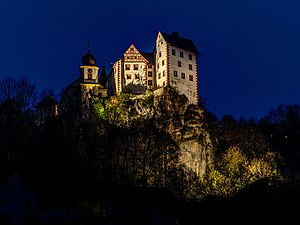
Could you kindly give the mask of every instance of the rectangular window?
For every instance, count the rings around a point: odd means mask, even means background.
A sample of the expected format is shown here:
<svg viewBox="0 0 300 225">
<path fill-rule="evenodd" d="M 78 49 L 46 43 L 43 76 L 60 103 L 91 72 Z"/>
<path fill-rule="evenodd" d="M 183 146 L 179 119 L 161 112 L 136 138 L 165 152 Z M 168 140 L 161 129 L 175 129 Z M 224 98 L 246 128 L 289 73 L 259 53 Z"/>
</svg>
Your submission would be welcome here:
<svg viewBox="0 0 300 225">
<path fill-rule="evenodd" d="M 175 57 L 176 53 L 175 49 L 172 49 L 172 55 L 174 55 Z"/>
<path fill-rule="evenodd" d="M 189 75 L 189 81 L 193 81 L 193 75 Z"/>
<path fill-rule="evenodd" d="M 165 77 L 165 70 L 161 73 L 163 73 L 163 77 Z"/>
<path fill-rule="evenodd" d="M 138 70 L 138 64 L 134 64 L 134 70 Z"/>
<path fill-rule="evenodd" d="M 162 60 L 162 66 L 164 66 L 165 62 L 166 61 Z"/>
<path fill-rule="evenodd" d="M 127 79 L 131 79 L 131 74 L 128 74 L 126 75 Z"/>
<path fill-rule="evenodd" d="M 89 73 L 88 75 L 88 79 L 91 80 L 92 80 L 92 74 Z"/>
<path fill-rule="evenodd" d="M 162 78 L 161 77 L 161 73 L 158 73 L 158 79 Z"/>
<path fill-rule="evenodd" d="M 184 79 L 185 79 L 185 73 L 181 73 L 181 78 Z"/>
<path fill-rule="evenodd" d="M 192 54 L 188 54 L 189 60 L 192 60 L 193 59 Z"/>
<path fill-rule="evenodd" d="M 181 67 L 181 61 L 178 61 L 178 67 Z"/>
<path fill-rule="evenodd" d="M 174 77 L 177 77 L 178 76 L 178 72 L 174 70 Z"/>
<path fill-rule="evenodd" d="M 148 77 L 152 77 L 152 71 L 149 71 L 148 73 Z"/>
<path fill-rule="evenodd" d="M 189 70 L 192 70 L 192 64 L 189 64 Z"/>
<path fill-rule="evenodd" d="M 151 69 L 152 67 L 152 65 L 148 65 L 148 68 Z"/>
<path fill-rule="evenodd" d="M 148 80 L 148 86 L 152 86 L 152 80 Z"/>
<path fill-rule="evenodd" d="M 139 74 L 135 74 L 135 79 L 139 79 L 140 77 L 140 75 Z"/>
<path fill-rule="evenodd" d="M 165 80 L 163 83 L 163 86 L 165 86 Z"/>
<path fill-rule="evenodd" d="M 183 58 L 184 56 L 182 51 L 180 51 L 180 57 Z"/>
<path fill-rule="evenodd" d="M 125 64 L 125 70 L 130 70 L 130 64 Z"/>
<path fill-rule="evenodd" d="M 159 53 L 159 58 L 160 58 L 162 54 L 161 55 L 161 50 Z"/>
<path fill-rule="evenodd" d="M 159 61 L 157 64 L 157 69 L 159 69 Z"/>
</svg>

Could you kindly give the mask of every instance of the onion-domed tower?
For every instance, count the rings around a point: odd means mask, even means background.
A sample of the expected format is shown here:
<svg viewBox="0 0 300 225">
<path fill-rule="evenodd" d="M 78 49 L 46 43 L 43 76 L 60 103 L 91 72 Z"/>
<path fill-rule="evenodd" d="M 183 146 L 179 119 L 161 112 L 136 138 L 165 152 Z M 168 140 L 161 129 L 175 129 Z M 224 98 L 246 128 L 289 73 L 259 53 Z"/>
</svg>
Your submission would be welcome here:
<svg viewBox="0 0 300 225">
<path fill-rule="evenodd" d="M 88 43 L 88 53 L 83 56 L 82 59 L 82 64 L 79 69 L 80 73 L 80 79 L 81 83 L 97 84 L 98 83 L 98 72 L 99 68 L 96 64 L 96 59 L 90 52 L 90 47 Z"/>
<path fill-rule="evenodd" d="M 82 92 L 87 92 L 83 94 L 85 94 L 94 95 L 102 97 L 107 97 L 107 91 L 106 87 L 99 82 L 99 78 L 98 74 L 99 72 L 99 68 L 96 64 L 96 59 L 90 52 L 90 46 L 88 43 L 88 52 L 82 58 L 82 64 L 79 69 L 80 73 L 80 84 L 82 88 Z"/>
<path fill-rule="evenodd" d="M 90 111 L 90 103 L 92 97 L 104 97 L 104 98 L 108 96 L 107 91 L 109 90 L 104 86 L 106 85 L 99 82 L 99 75 L 98 77 L 99 68 L 96 64 L 96 59 L 90 52 L 90 46 L 88 43 L 88 52 L 82 58 L 82 65 L 79 66 L 80 76 L 76 80 L 66 87 L 66 88 L 61 99 L 60 106 L 63 112 L 67 112 L 69 114 L 80 114 L 82 118 L 88 118 Z"/>
</svg>

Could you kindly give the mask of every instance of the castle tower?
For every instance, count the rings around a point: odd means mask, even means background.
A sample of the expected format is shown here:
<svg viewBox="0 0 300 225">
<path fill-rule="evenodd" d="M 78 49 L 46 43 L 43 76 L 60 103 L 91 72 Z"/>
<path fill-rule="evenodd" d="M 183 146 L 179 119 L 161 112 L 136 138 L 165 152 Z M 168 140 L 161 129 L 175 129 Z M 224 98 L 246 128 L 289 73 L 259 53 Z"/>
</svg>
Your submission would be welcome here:
<svg viewBox="0 0 300 225">
<path fill-rule="evenodd" d="M 168 86 L 174 87 L 178 90 L 180 94 L 185 94 L 191 103 L 196 104 L 198 103 L 198 55 L 197 50 L 193 42 L 190 40 L 179 36 L 178 32 L 173 32 L 172 34 L 168 34 L 163 32 L 159 32 L 156 39 L 155 53 L 156 71 L 156 80 L 157 88 Z"/>
</svg>

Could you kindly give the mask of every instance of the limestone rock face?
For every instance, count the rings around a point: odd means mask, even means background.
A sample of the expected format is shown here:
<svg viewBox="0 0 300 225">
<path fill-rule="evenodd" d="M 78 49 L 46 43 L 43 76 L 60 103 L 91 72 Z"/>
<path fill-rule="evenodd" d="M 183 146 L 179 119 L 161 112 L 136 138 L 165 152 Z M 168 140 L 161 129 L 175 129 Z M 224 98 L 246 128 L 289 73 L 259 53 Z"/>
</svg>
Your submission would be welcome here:
<svg viewBox="0 0 300 225">
<path fill-rule="evenodd" d="M 203 177 L 208 167 L 212 165 L 213 148 L 209 133 L 204 127 L 203 121 L 203 109 L 197 105 L 189 104 L 187 98 L 183 95 L 179 95 L 172 89 L 165 89 L 155 96 L 155 103 L 154 103 L 157 119 L 162 123 L 161 126 L 165 128 L 167 132 L 179 146 L 181 150 L 180 161 L 188 169 L 193 170 L 199 177 Z M 165 118 L 162 120 L 158 119 L 160 118 Z"/>
<path fill-rule="evenodd" d="M 181 150 L 181 162 L 194 172 L 200 177 L 204 176 L 207 169 L 211 164 L 211 153 L 212 149 L 210 145 L 210 140 L 208 136 L 206 136 L 204 141 L 205 142 L 200 144 L 198 141 L 194 140 L 188 140 L 183 142 L 179 145 Z"/>
<path fill-rule="evenodd" d="M 181 150 L 181 154 L 180 159 L 181 163 L 185 165 L 189 169 L 193 171 L 200 177 L 204 176 L 207 169 L 212 163 L 212 153 L 213 149 L 209 134 L 203 127 L 203 111 L 197 106 L 193 105 L 189 105 L 181 121 L 181 127 L 177 123 L 177 129 L 172 129 L 176 127 L 172 124 L 168 130 L 168 131 L 179 146 Z"/>
</svg>

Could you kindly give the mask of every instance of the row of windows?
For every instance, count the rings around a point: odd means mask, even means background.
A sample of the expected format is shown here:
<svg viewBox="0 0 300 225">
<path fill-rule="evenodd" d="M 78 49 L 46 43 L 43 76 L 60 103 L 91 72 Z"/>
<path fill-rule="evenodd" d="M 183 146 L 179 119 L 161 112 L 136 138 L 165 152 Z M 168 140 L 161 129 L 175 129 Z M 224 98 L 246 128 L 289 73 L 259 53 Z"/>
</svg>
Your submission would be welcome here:
<svg viewBox="0 0 300 225">
<path fill-rule="evenodd" d="M 152 80 L 148 80 L 148 86 L 152 86 L 153 82 L 152 84 Z M 127 74 L 127 79 L 131 79 L 132 77 L 132 75 L 131 74 Z M 141 77 L 137 74 L 135 74 L 135 79 L 139 79 Z"/>
<path fill-rule="evenodd" d="M 133 68 L 134 70 L 138 70 L 139 66 L 138 64 L 133 64 Z M 125 64 L 125 70 L 130 70 L 130 64 Z"/>
<path fill-rule="evenodd" d="M 182 58 L 184 58 L 184 52 L 180 51 L 179 51 L 179 56 Z M 189 60 L 193 60 L 193 55 L 189 53 L 188 56 L 188 58 Z M 174 49 L 170 50 L 172 51 L 172 55 L 176 56 L 176 50 Z M 159 53 L 159 59 L 162 55 L 161 50 Z"/>
<path fill-rule="evenodd" d="M 128 79 L 132 79 L 132 74 L 126 74 L 126 78 Z M 135 74 L 134 77 L 135 75 L 135 79 L 140 79 L 140 74 Z"/>
<path fill-rule="evenodd" d="M 139 66 L 138 64 L 133 64 L 133 68 L 134 70 L 138 70 Z M 130 70 L 130 64 L 125 64 L 125 70 Z M 182 67 L 182 63 L 179 59 L 177 62 L 178 67 Z M 193 70 L 193 68 L 192 64 L 189 64 L 189 70 Z M 164 66 L 165 64 L 165 60 L 162 60 L 161 65 Z M 159 69 L 160 65 L 158 61 L 157 65 L 157 69 Z M 148 65 L 148 68 L 152 68 L 152 65 Z"/>
<path fill-rule="evenodd" d="M 161 72 L 158 73 L 158 79 L 161 79 L 161 77 L 165 77 L 166 73 L 164 69 L 161 74 Z M 128 79 L 132 79 L 132 75 L 130 74 L 126 74 L 126 78 Z M 153 76 L 153 72 L 151 71 L 148 72 L 148 77 L 152 77 Z M 173 75 L 175 76 L 173 77 L 178 77 L 178 73 L 175 69 Z M 140 74 L 135 74 L 135 79 L 140 79 Z M 184 79 L 185 79 L 185 73 L 182 72 L 181 74 L 181 78 Z M 193 81 L 193 75 L 189 75 L 189 80 L 192 81 Z"/>
<path fill-rule="evenodd" d="M 179 56 L 182 58 L 184 58 L 184 53 L 181 51 L 179 51 Z M 188 58 L 189 60 L 193 60 L 193 55 L 192 54 L 188 54 Z M 176 56 L 176 50 L 174 49 L 172 49 L 172 55 Z"/>
<path fill-rule="evenodd" d="M 161 77 L 161 73 L 158 73 L 158 79 L 162 79 L 160 78 L 162 77 L 165 77 L 166 73 L 165 75 L 165 69 L 162 73 L 162 75 Z M 182 72 L 181 73 L 181 78 L 184 79 L 186 78 L 186 74 Z M 173 72 L 174 77 L 178 77 L 178 72 L 174 70 L 174 74 Z M 193 75 L 189 75 L 189 81 L 193 81 Z"/>
<path fill-rule="evenodd" d="M 138 56 L 126 56 L 126 59 L 142 59 L 142 57 Z"/>
<path fill-rule="evenodd" d="M 179 66 L 177 67 L 182 67 L 182 62 L 178 60 L 177 65 Z M 193 70 L 193 68 L 192 64 L 187 65 L 189 66 L 189 70 Z"/>
<path fill-rule="evenodd" d="M 183 79 L 187 78 L 186 77 L 185 73 L 181 72 L 181 78 Z M 173 77 L 178 77 L 178 72 L 174 70 L 173 75 L 175 76 Z M 193 75 L 189 75 L 189 81 L 193 81 Z"/>
</svg>

